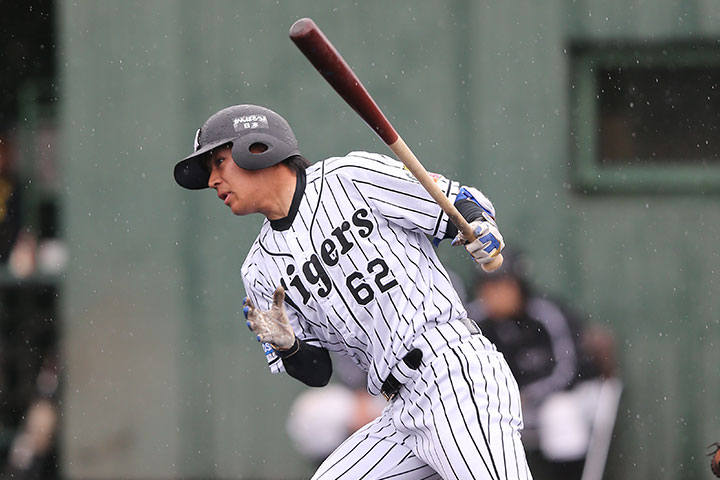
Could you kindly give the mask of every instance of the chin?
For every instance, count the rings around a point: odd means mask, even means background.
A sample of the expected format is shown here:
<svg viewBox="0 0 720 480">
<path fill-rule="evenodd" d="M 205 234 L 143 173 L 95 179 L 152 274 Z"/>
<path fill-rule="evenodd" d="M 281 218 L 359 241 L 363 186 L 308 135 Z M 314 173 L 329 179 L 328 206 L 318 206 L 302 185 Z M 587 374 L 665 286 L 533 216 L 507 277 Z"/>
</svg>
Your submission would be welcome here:
<svg viewBox="0 0 720 480">
<path fill-rule="evenodd" d="M 242 216 L 247 214 L 248 212 L 245 211 L 239 208 L 231 207 L 231 212 L 236 216 Z"/>
</svg>

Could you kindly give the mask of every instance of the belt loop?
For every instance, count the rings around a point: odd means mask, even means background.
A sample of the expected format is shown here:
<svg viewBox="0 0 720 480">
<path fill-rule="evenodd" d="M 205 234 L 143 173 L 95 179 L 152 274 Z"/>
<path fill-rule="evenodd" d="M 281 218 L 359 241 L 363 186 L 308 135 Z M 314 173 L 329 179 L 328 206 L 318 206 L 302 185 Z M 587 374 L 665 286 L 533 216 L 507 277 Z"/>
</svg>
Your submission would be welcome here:
<svg viewBox="0 0 720 480">
<path fill-rule="evenodd" d="M 459 320 L 465 325 L 471 335 L 481 334 L 481 330 L 477 323 L 473 320 L 468 318 L 463 318 Z"/>
</svg>

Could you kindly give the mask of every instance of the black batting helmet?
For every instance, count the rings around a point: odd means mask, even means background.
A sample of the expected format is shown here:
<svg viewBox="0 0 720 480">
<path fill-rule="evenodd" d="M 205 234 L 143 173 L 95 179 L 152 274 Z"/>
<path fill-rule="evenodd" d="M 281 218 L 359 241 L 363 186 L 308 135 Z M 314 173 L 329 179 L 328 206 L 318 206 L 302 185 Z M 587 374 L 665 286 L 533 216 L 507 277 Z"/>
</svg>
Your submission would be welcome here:
<svg viewBox="0 0 720 480">
<path fill-rule="evenodd" d="M 173 177 L 180 186 L 190 189 L 202 189 L 208 187 L 209 171 L 205 163 L 205 155 L 214 149 L 232 143 L 232 156 L 235 163 L 243 169 L 256 170 L 269 167 L 299 153 L 296 139 L 287 121 L 275 112 L 260 106 L 246 104 L 227 107 L 212 115 L 196 133 L 193 153 L 176 164 Z M 262 147 L 251 151 L 250 147 L 258 144 Z"/>
</svg>

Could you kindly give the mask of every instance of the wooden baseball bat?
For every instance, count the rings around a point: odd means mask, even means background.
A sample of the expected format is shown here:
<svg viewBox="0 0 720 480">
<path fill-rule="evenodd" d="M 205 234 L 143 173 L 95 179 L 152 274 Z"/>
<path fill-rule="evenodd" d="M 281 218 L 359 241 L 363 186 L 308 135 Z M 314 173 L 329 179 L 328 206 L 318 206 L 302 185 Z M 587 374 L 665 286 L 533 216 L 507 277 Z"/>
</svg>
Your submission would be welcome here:
<svg viewBox="0 0 720 480">
<path fill-rule="evenodd" d="M 467 240 L 472 241 L 476 238 L 468 223 L 453 204 L 440 189 L 424 167 L 389 122 L 358 78 L 336 49 L 311 18 L 302 18 L 291 25 L 290 38 L 325 79 L 337 92 L 360 116 L 390 148 L 438 204 Z M 503 264 L 502 254 L 498 253 L 491 262 L 481 265 L 486 272 L 494 271 Z"/>
</svg>

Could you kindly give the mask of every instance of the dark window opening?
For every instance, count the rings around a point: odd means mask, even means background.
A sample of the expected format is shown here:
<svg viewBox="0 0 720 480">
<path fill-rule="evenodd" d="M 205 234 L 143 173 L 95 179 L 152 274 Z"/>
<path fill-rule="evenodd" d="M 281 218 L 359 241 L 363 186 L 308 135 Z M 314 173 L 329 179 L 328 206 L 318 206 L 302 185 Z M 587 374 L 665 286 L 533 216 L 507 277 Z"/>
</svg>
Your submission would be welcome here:
<svg viewBox="0 0 720 480">
<path fill-rule="evenodd" d="M 681 163 L 695 165 L 720 163 L 720 66 L 657 66 L 649 67 L 628 67 L 601 68 L 597 70 L 598 126 L 598 146 L 597 161 L 602 165 L 613 166 Z"/>
</svg>

